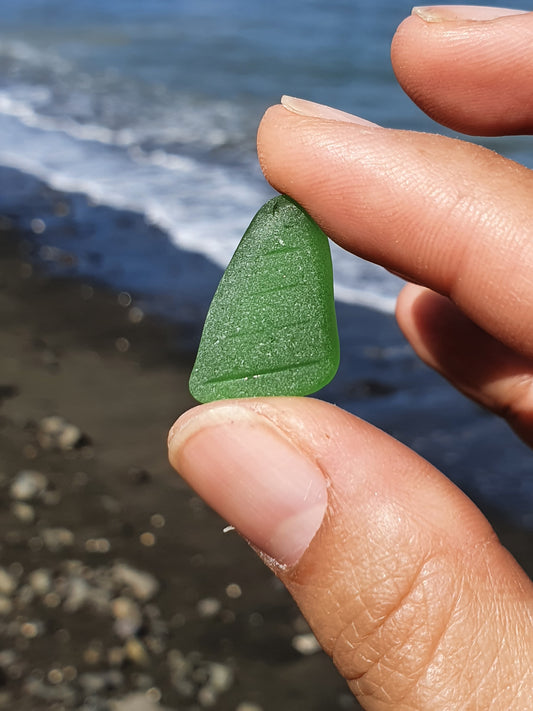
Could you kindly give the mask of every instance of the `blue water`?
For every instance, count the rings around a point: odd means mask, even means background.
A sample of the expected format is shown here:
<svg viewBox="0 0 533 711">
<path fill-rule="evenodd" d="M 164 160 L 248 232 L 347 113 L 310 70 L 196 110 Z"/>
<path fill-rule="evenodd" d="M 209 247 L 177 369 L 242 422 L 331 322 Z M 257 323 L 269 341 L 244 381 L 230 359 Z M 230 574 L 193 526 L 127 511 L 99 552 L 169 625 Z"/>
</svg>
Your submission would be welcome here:
<svg viewBox="0 0 533 711">
<path fill-rule="evenodd" d="M 389 61 L 389 43 L 397 25 L 410 11 L 410 3 L 381 0 L 274 0 L 265 4 L 243 0 L 151 0 L 77 0 L 67 4 L 53 0 L 2 0 L 2 21 L 0 31 L 0 163 L 33 173 L 60 190 L 84 192 L 98 203 L 137 210 L 169 234 L 178 247 L 201 252 L 220 266 L 226 265 L 247 222 L 270 193 L 258 169 L 255 151 L 255 132 L 262 113 L 284 93 L 305 97 L 353 111 L 383 125 L 428 130 L 440 130 L 404 96 L 395 81 Z M 333 249 L 338 298 L 391 311 L 401 282 L 383 271 Z M 530 139 L 505 139 L 497 147 L 525 163 L 529 157 Z"/>
<path fill-rule="evenodd" d="M 190 254 L 196 272 L 194 298 L 205 299 L 201 286 L 227 263 L 247 223 L 272 192 L 260 173 L 255 152 L 255 134 L 262 112 L 286 93 L 330 104 L 386 126 L 445 133 L 407 99 L 395 81 L 389 60 L 389 43 L 399 22 L 410 13 L 412 2 L 385 0 L 89 0 L 2 0 L 0 31 L 0 164 L 24 171 L 65 192 L 84 195 L 103 208 L 132 210 L 149 224 L 160 228 L 180 255 Z M 345 311 L 345 354 L 353 355 L 370 380 L 382 378 L 393 384 L 390 395 L 364 400 L 356 383 L 358 375 L 345 366 L 328 396 L 395 433 L 450 471 L 464 487 L 513 513 L 517 520 L 533 525 L 533 485 L 527 478 L 529 459 L 494 419 L 480 416 L 478 411 L 418 365 L 395 333 L 372 356 L 350 336 L 349 312 Z M 387 272 L 333 248 L 337 298 L 347 304 L 362 304 L 389 314 L 402 282 Z M 128 286 L 128 277 L 163 301 L 168 298 L 169 282 L 157 269 L 150 270 L 145 250 L 121 252 L 111 234 L 93 241 L 104 257 L 87 262 L 97 277 L 116 282 L 121 261 L 121 287 Z M 490 139 L 485 144 L 533 168 L 533 140 L 529 137 Z M 484 446 L 493 475 L 471 453 Z M 412 424 L 404 412 L 421 413 L 425 425 Z M 533 2 L 529 0 L 521 8 L 533 10 Z"/>
</svg>

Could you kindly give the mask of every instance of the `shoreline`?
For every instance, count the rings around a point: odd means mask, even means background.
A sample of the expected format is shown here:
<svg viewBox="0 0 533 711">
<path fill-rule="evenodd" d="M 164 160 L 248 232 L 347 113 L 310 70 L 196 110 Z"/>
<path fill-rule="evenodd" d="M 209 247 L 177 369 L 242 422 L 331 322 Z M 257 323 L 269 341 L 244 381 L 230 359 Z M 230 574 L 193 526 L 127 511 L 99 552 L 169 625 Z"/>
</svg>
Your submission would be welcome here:
<svg viewBox="0 0 533 711">
<path fill-rule="evenodd" d="M 109 711 L 210 708 L 233 711 L 243 704 L 251 711 L 278 709 L 357 709 L 329 659 L 321 651 L 306 655 L 293 648 L 294 640 L 309 631 L 288 594 L 236 534 L 222 534 L 225 524 L 198 499 L 169 467 L 166 457 L 166 432 L 176 417 L 194 403 L 187 389 L 191 358 L 176 348 L 176 325 L 147 315 L 135 324 L 128 317 L 135 305 L 121 306 L 118 292 L 42 273 L 24 258 L 25 239 L 13 231 L 0 230 L 0 317 L 3 327 L 0 349 L 0 436 L 2 505 L 0 512 L 0 708 L 34 711 L 56 708 L 88 708 Z M 80 438 L 71 440 L 46 434 L 53 416 L 78 429 Z M 320 690 L 308 681 L 320 678 Z"/>
</svg>

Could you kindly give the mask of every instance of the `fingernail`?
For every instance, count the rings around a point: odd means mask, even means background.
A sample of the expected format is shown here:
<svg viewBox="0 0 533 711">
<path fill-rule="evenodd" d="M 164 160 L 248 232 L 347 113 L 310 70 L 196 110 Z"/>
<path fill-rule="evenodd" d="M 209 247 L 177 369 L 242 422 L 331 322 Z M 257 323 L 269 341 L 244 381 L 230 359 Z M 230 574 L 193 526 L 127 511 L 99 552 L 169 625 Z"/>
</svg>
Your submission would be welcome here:
<svg viewBox="0 0 533 711">
<path fill-rule="evenodd" d="M 413 7 L 412 14 L 417 16 L 427 22 L 458 21 L 487 21 L 518 14 L 523 14 L 528 11 L 492 7 L 476 6 L 448 5 L 450 6 L 441 6 Z"/>
<path fill-rule="evenodd" d="M 205 501 L 257 548 L 282 565 L 294 565 L 305 551 L 321 524 L 327 506 L 327 490 L 325 478 L 316 463 L 309 457 L 269 420 L 245 407 L 232 404 L 202 410 L 175 427 L 169 442 L 169 458 L 180 474 Z"/>
<path fill-rule="evenodd" d="M 315 118 L 319 118 L 352 123 L 373 127 L 377 127 L 378 125 L 367 120 L 331 107 L 313 102 L 285 95 L 281 99 L 281 104 L 290 111 L 299 115 Z"/>
</svg>

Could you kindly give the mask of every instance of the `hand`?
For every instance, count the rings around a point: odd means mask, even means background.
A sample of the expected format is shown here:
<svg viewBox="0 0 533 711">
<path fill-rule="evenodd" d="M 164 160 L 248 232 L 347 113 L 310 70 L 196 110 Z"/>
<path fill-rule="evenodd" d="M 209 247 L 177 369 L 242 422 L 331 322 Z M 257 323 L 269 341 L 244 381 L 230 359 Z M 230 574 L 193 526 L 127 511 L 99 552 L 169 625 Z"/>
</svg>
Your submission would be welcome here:
<svg viewBox="0 0 533 711">
<path fill-rule="evenodd" d="M 220 402 L 196 408 L 178 420 L 170 436 L 170 461 L 206 501 L 240 531 L 287 586 L 320 641 L 366 710 L 530 710 L 533 696 L 533 585 L 495 536 L 487 520 L 466 496 L 429 464 L 384 433 L 329 404 L 311 399 L 274 398 Z M 476 145 L 443 137 L 380 128 L 316 104 L 290 100 L 266 112 L 257 141 L 262 168 L 273 187 L 299 201 L 331 237 L 348 250 L 404 275 L 410 282 L 398 300 L 397 319 L 417 353 L 470 397 L 503 416 L 526 441 L 533 442 L 533 176 L 530 171 Z M 407 18 L 393 41 L 392 58 L 397 77 L 410 96 L 437 121 L 467 133 L 502 134 L 533 131 L 533 15 L 511 14 L 492 20 Z M 462 8 L 458 15 L 474 18 L 483 8 Z"/>
</svg>

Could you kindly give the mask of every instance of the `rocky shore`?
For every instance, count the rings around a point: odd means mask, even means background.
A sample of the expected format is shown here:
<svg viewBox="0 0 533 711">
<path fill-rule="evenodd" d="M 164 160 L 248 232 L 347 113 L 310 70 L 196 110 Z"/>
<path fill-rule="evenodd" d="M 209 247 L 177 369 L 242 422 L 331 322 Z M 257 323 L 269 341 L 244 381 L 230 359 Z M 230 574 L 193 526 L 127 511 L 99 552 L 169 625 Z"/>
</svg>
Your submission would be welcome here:
<svg viewBox="0 0 533 711">
<path fill-rule="evenodd" d="M 4 219 L 0 236 L 0 520 L 0 709 L 27 711 L 82 709 L 86 711 L 137 711 L 213 709 L 240 711 L 355 709 L 356 705 L 283 588 L 235 533 L 223 533 L 225 523 L 204 506 L 170 469 L 166 459 L 165 436 L 172 421 L 192 403 L 187 387 L 190 358 L 176 347 L 176 327 L 145 316 L 129 293 L 115 293 L 84 283 L 48 277 L 26 259 L 24 238 Z"/>
</svg>

